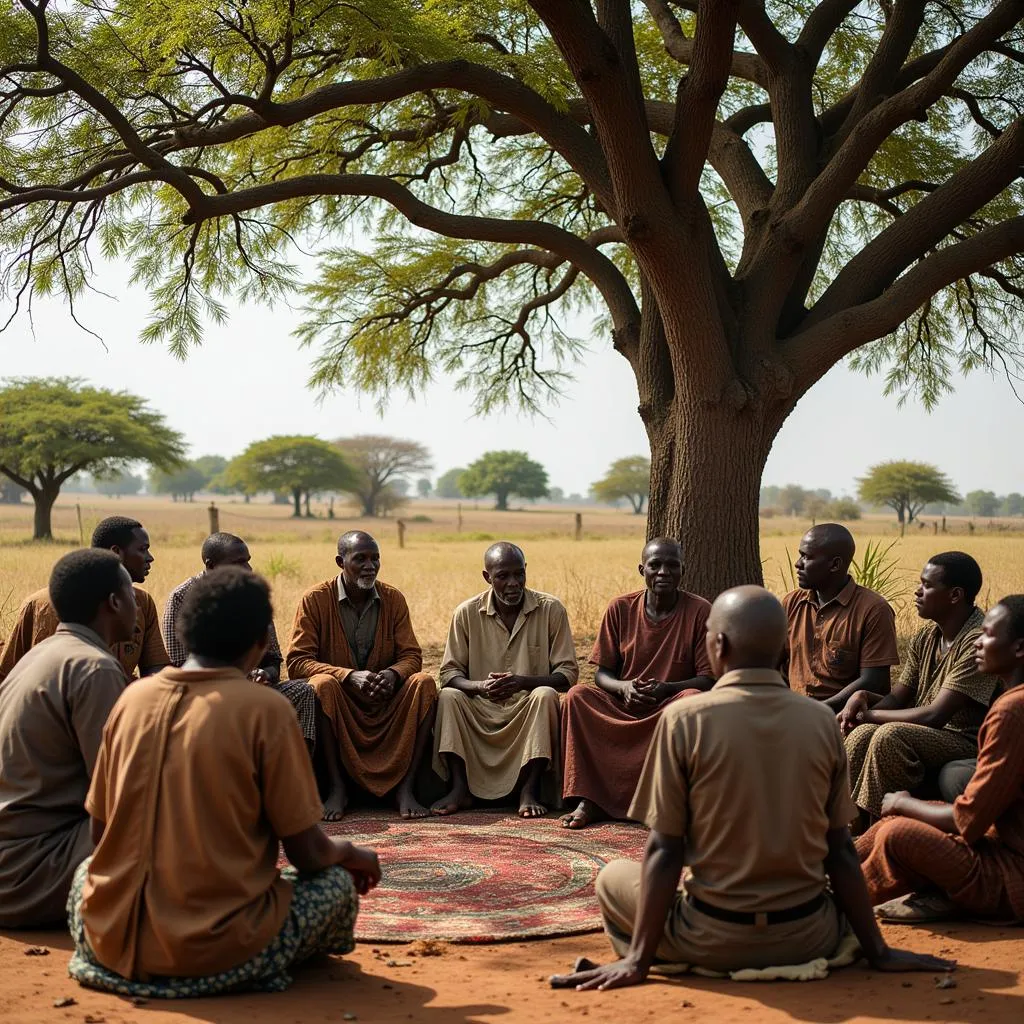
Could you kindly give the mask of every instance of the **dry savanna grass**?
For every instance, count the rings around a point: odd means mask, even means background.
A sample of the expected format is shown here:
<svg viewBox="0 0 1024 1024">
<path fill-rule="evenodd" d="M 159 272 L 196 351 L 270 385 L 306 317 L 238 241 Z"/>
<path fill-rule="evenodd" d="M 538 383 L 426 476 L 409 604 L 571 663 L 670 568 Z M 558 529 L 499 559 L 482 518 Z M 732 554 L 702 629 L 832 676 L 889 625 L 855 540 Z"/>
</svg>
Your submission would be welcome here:
<svg viewBox="0 0 1024 1024">
<path fill-rule="evenodd" d="M 277 629 L 285 643 L 299 596 L 307 587 L 335 573 L 334 550 L 337 534 L 351 528 L 369 529 L 382 544 L 382 578 L 401 588 L 408 598 L 417 634 L 425 645 L 442 644 L 451 612 L 460 601 L 484 588 L 480 573 L 483 550 L 491 540 L 510 539 L 521 543 L 528 555 L 530 586 L 558 595 L 565 603 L 577 638 L 593 637 L 608 599 L 639 584 L 636 569 L 645 526 L 643 518 L 611 509 L 542 508 L 500 512 L 466 501 L 460 511 L 454 502 L 413 502 L 401 514 L 406 525 L 405 548 L 397 547 L 397 520 L 345 518 L 347 507 L 334 519 L 326 518 L 326 507 L 313 505 L 317 518 L 292 520 L 289 507 L 218 500 L 221 529 L 242 535 L 250 544 L 254 565 L 273 585 Z M 199 547 L 208 530 L 207 503 L 177 504 L 158 498 L 107 499 L 91 495 L 66 495 L 54 513 L 55 543 L 30 543 L 32 506 L 0 506 L 0 635 L 7 636 L 22 597 L 45 585 L 52 565 L 62 552 L 79 545 L 78 500 L 86 543 L 96 522 L 108 514 L 137 516 L 149 530 L 156 559 L 147 586 L 160 607 L 176 584 L 200 570 Z M 1024 590 L 1024 535 L 1004 521 L 970 529 L 966 521 L 949 521 L 951 535 L 935 534 L 930 520 L 900 539 L 893 519 L 871 516 L 850 525 L 862 551 L 868 541 L 897 542 L 890 555 L 897 558 L 904 599 L 896 601 L 900 631 L 906 637 L 918 623 L 910 598 L 920 566 L 936 551 L 957 547 L 976 556 L 986 576 L 980 603 L 987 605 L 1006 593 Z M 790 560 L 809 521 L 775 517 L 762 523 L 762 555 L 766 585 L 780 594 L 790 586 Z M 573 541 L 576 511 L 582 513 L 583 539 Z M 688 560 L 700 558 L 699 552 L 689 552 Z"/>
</svg>

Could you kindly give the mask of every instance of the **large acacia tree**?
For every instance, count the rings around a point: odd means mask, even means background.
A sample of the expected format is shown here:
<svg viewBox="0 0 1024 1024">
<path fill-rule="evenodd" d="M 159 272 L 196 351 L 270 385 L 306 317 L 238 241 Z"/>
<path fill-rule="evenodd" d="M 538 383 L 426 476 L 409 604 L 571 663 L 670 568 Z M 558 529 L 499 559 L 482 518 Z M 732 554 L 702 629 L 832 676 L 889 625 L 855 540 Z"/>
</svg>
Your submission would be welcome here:
<svg viewBox="0 0 1024 1024">
<path fill-rule="evenodd" d="M 860 365 L 889 371 L 889 387 L 935 400 L 954 371 L 1014 360 L 1011 326 L 1024 304 L 1024 223 L 1020 177 L 1024 148 L 1024 0 L 591 0 L 87 0 L 17 0 L 0 11 L 0 236 L 10 292 L 80 291 L 89 280 L 89 248 L 127 260 L 154 300 L 148 335 L 183 353 L 200 338 L 203 318 L 221 316 L 224 294 L 271 300 L 297 285 L 287 246 L 295 239 L 319 257 L 300 337 L 321 347 L 315 381 L 377 391 L 417 390 L 436 368 L 456 374 L 485 410 L 510 402 L 533 405 L 559 387 L 580 347 L 565 318 L 582 304 L 598 303 L 606 315 L 595 336 L 613 344 L 633 373 L 652 457 L 649 531 L 679 536 L 690 551 L 688 585 L 705 593 L 758 577 L 757 486 L 774 437 L 799 398 L 837 362 L 855 353 Z M 856 430 L 856 410 L 838 410 L 832 431 Z M 359 216 L 370 241 L 341 234 Z"/>
</svg>

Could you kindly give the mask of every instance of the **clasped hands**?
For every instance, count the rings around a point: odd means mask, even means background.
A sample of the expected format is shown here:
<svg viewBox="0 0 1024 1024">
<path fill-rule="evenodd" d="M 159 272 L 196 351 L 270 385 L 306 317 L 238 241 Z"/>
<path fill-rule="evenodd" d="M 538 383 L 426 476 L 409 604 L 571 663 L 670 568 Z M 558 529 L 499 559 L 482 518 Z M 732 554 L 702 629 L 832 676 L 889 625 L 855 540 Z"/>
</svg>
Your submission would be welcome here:
<svg viewBox="0 0 1024 1024">
<path fill-rule="evenodd" d="M 493 672 L 488 674 L 487 678 L 477 683 L 477 695 L 494 702 L 500 702 L 508 699 L 518 692 L 529 688 L 529 682 L 526 677 L 508 672 Z"/>
<path fill-rule="evenodd" d="M 864 716 L 870 708 L 868 695 L 866 691 L 861 690 L 853 694 L 837 717 L 842 734 L 846 736 L 865 721 Z"/>
<path fill-rule="evenodd" d="M 666 685 L 658 680 L 637 678 L 632 680 L 624 680 L 621 698 L 627 710 L 637 712 L 651 709 L 667 697 Z"/>
<path fill-rule="evenodd" d="M 382 703 L 391 699 L 396 691 L 400 681 L 398 674 L 393 669 L 386 669 L 379 672 L 373 672 L 366 670 L 358 670 L 350 672 L 346 678 L 346 682 L 359 694 L 371 702 L 376 703 Z"/>
</svg>

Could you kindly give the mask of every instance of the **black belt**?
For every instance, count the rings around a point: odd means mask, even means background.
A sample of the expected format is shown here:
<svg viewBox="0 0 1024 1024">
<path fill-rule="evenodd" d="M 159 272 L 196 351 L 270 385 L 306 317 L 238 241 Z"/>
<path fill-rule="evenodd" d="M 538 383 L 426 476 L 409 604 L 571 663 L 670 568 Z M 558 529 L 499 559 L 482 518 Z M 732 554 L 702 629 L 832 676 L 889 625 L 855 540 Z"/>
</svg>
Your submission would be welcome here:
<svg viewBox="0 0 1024 1024">
<path fill-rule="evenodd" d="M 733 911 L 711 905 L 689 893 L 686 897 L 688 903 L 701 913 L 719 920 L 735 924 L 754 925 L 762 922 L 768 925 L 778 924 L 795 921 L 809 916 L 818 910 L 825 902 L 826 896 L 822 893 L 810 900 L 796 906 L 780 910 L 774 910 L 760 913 Z"/>
</svg>

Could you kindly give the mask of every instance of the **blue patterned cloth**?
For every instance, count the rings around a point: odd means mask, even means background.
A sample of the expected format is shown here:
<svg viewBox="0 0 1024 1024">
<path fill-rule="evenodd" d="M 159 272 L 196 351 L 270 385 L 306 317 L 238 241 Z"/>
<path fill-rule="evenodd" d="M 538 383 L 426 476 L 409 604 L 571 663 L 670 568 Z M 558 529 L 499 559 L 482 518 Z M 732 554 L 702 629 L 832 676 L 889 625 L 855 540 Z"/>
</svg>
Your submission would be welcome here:
<svg viewBox="0 0 1024 1024">
<path fill-rule="evenodd" d="M 344 868 L 332 867 L 314 875 L 303 876 L 293 867 L 284 868 L 281 875 L 293 884 L 293 895 L 289 912 L 281 930 L 265 949 L 244 963 L 218 974 L 200 977 L 164 977 L 145 982 L 128 980 L 98 964 L 86 937 L 81 914 L 82 893 L 91 857 L 81 864 L 76 872 L 68 901 L 68 919 L 75 950 L 69 964 L 69 975 L 84 986 L 128 997 L 172 999 L 209 996 L 241 991 L 277 992 L 286 990 L 292 982 L 290 969 L 316 955 L 325 953 L 344 954 L 354 950 L 354 926 L 358 909 L 358 896 L 351 875 Z"/>
</svg>

